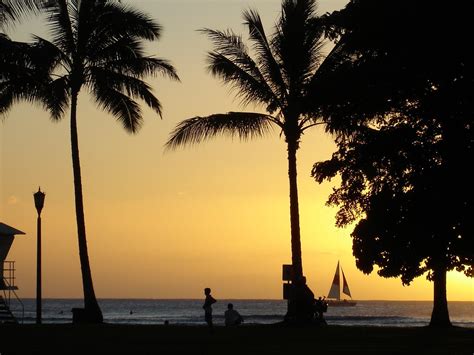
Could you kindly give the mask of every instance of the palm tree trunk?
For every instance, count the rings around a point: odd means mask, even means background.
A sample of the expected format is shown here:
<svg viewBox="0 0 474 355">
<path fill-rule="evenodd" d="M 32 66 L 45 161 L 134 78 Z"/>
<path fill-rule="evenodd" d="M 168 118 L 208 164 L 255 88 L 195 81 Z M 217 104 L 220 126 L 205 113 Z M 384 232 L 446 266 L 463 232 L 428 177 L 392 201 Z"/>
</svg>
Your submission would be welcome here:
<svg viewBox="0 0 474 355">
<path fill-rule="evenodd" d="M 290 212 L 291 234 L 291 241 L 293 276 L 290 295 L 289 295 L 287 312 L 285 316 L 285 322 L 296 324 L 306 324 L 314 322 L 314 295 L 307 285 L 303 274 L 300 229 L 298 193 L 297 184 L 297 171 L 296 154 L 298 147 L 298 139 L 287 139 L 288 151 L 288 169 L 290 193 Z"/>
<path fill-rule="evenodd" d="M 431 317 L 430 326 L 439 327 L 448 327 L 452 325 L 450 321 L 448 308 L 446 286 L 446 269 L 443 267 L 437 267 L 433 272 L 434 296 L 434 300 L 433 309 Z"/>
<path fill-rule="evenodd" d="M 85 313 L 81 317 L 81 321 L 99 323 L 103 321 L 102 313 L 95 296 L 92 279 L 88 255 L 85 225 L 85 221 L 83 203 L 82 185 L 78 142 L 77 125 L 77 102 L 78 92 L 73 91 L 71 101 L 71 143 L 74 181 L 75 198 L 76 216 L 80 259 L 83 285 Z"/>
<path fill-rule="evenodd" d="M 292 264 L 293 266 L 293 279 L 296 280 L 300 279 L 303 275 L 300 231 L 299 210 L 297 179 L 297 169 L 296 154 L 298 147 L 298 142 L 294 142 L 288 141 L 288 171 L 290 195 L 290 215 L 291 237 Z"/>
</svg>

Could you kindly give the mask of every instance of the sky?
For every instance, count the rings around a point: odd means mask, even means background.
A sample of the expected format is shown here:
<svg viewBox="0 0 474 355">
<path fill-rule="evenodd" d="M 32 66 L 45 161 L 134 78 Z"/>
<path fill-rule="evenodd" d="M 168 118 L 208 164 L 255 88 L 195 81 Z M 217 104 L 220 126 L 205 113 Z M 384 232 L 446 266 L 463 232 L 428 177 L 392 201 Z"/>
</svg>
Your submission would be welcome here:
<svg viewBox="0 0 474 355">
<path fill-rule="evenodd" d="M 79 98 L 78 123 L 88 245 L 95 290 L 98 298 L 201 298 L 205 287 L 211 287 L 215 298 L 282 299 L 282 264 L 291 264 L 289 206 L 286 149 L 277 129 L 267 137 L 249 142 L 218 138 L 199 145 L 171 151 L 164 151 L 164 145 L 174 127 L 185 118 L 244 109 L 228 88 L 206 72 L 205 53 L 212 48 L 210 42 L 196 30 L 204 27 L 223 30 L 229 28 L 246 36 L 241 13 L 248 8 L 258 9 L 269 34 L 278 17 L 281 0 L 138 0 L 127 2 L 146 12 L 163 26 L 162 39 L 147 46 L 149 54 L 171 60 L 181 79 L 181 83 L 172 82 L 165 78 L 150 78 L 149 82 L 163 105 L 163 120 L 143 105 L 145 123 L 137 135 L 127 134 L 115 119 L 97 108 L 84 91 Z M 53 123 L 41 108 L 25 103 L 17 105 L 0 123 L 0 221 L 26 232 L 16 238 L 8 258 L 16 261 L 18 293 L 21 297 L 34 297 L 36 284 L 36 213 L 32 195 L 39 187 L 47 193 L 42 215 L 43 233 L 43 298 L 81 298 L 82 293 L 74 208 L 68 114 L 61 122 Z M 421 276 L 406 288 L 399 279 L 382 279 L 375 272 L 367 276 L 356 268 L 351 248 L 350 228 L 335 228 L 335 209 L 324 205 L 335 182 L 318 185 L 310 176 L 312 164 L 329 158 L 335 149 L 332 137 L 318 127 L 304 134 L 298 155 L 299 187 L 303 267 L 309 285 L 316 295 L 327 295 L 339 259 L 355 300 L 432 300 L 432 283 Z M 461 273 L 448 273 L 448 300 L 474 301 L 474 282 Z M 13 39 L 26 40 L 31 33 L 47 36 L 44 24 L 38 20 L 30 19 L 8 32 Z M 319 0 L 319 14 L 343 8 L 347 0 Z M 248 111 L 262 108 L 246 107 Z"/>
</svg>

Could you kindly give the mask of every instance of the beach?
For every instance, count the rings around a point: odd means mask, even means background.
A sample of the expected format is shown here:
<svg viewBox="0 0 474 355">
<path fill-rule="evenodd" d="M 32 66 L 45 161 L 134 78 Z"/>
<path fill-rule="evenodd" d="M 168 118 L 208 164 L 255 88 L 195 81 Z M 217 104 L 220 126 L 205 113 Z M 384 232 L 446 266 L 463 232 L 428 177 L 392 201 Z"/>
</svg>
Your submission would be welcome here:
<svg viewBox="0 0 474 355">
<path fill-rule="evenodd" d="M 109 324 L 93 325 L 54 324 L 48 325 L 12 325 L 0 325 L 1 342 L 0 349 L 1 355 L 14 354 L 194 354 L 301 354 L 305 353 L 320 354 L 451 354 L 472 354 L 474 350 L 474 329 L 455 327 L 447 329 L 433 329 L 426 327 L 409 328 L 405 327 L 349 327 L 335 326 L 305 327 L 287 327 L 280 325 L 262 325 L 242 326 L 234 328 L 216 327 L 212 334 L 206 326 L 142 325 L 113 325 Z"/>
</svg>

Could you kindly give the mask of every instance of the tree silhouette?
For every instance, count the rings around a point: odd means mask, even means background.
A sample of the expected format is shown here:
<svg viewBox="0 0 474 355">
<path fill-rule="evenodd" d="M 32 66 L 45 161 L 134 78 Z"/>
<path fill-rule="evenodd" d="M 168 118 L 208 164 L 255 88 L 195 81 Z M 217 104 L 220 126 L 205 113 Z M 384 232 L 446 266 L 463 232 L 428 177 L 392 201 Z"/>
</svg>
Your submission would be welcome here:
<svg viewBox="0 0 474 355">
<path fill-rule="evenodd" d="M 95 296 L 88 257 L 77 129 L 77 111 L 78 99 L 81 89 L 87 89 L 99 107 L 111 114 L 120 122 L 127 132 L 136 133 L 139 129 L 143 120 L 140 108 L 135 99 L 141 99 L 161 117 L 161 104 L 153 94 L 149 85 L 141 79 L 148 75 L 163 74 L 174 80 L 179 80 L 174 68 L 165 60 L 144 55 L 143 40 L 153 41 L 159 39 L 161 27 L 145 14 L 115 1 L 104 1 L 57 0 L 44 2 L 39 8 L 45 12 L 52 37 L 51 41 L 35 36 L 35 40 L 27 52 L 28 60 L 24 63 L 38 74 L 33 77 L 20 88 L 17 80 L 10 80 L 4 74 L 0 94 L 0 99 L 4 112 L 17 100 L 39 101 L 51 114 L 52 120 L 59 120 L 63 118 L 67 110 L 70 109 L 70 128 L 77 227 L 85 306 L 81 321 L 101 322 L 103 317 Z"/>
<path fill-rule="evenodd" d="M 313 103 L 328 119 L 330 129 L 345 133 L 338 136 L 338 150 L 330 161 L 314 165 L 313 176 L 320 182 L 339 173 L 341 177 L 341 184 L 329 198 L 328 204 L 338 205 L 337 225 L 346 225 L 362 217 L 353 232 L 353 251 L 360 269 L 368 274 L 376 264 L 381 268 L 379 274 L 386 277 L 400 276 L 405 284 L 428 271 L 428 278 L 434 282 L 434 306 L 430 325 L 436 326 L 450 326 L 446 292 L 446 271 L 455 269 L 473 277 L 472 223 L 470 217 L 473 206 L 472 174 L 466 171 L 466 165 L 473 157 L 473 121 L 474 57 L 466 45 L 470 31 L 468 15 L 473 5 L 467 2 L 458 5 L 450 16 L 446 16 L 445 9 L 428 1 L 392 1 L 360 0 L 350 2 L 345 9 L 326 17 L 327 33 L 337 40 L 336 46 L 326 61 L 327 65 L 324 77 L 312 88 L 321 94 L 313 99 Z M 449 38 L 449 50 L 440 49 L 440 38 Z"/>
<path fill-rule="evenodd" d="M 214 43 L 214 50 L 208 54 L 208 68 L 211 74 L 233 88 L 241 99 L 244 106 L 251 103 L 263 106 L 268 113 L 232 112 L 211 115 L 206 117 L 195 117 L 182 121 L 171 134 L 166 146 L 172 148 L 188 144 L 195 144 L 218 135 L 238 136 L 242 140 L 263 136 L 269 132 L 272 126 L 277 126 L 281 131 L 287 144 L 290 198 L 291 246 L 294 281 L 303 277 L 301 249 L 297 180 L 297 163 L 296 156 L 302 134 L 308 129 L 320 123 L 318 116 L 307 112 L 308 89 L 316 76 L 317 70 L 322 60 L 323 33 L 315 14 L 316 2 L 312 0 L 283 0 L 281 14 L 271 37 L 267 37 L 258 11 L 250 10 L 243 13 L 245 24 L 248 28 L 252 51 L 244 43 L 242 37 L 229 30 L 223 31 L 207 29 L 200 30 Z"/>
</svg>

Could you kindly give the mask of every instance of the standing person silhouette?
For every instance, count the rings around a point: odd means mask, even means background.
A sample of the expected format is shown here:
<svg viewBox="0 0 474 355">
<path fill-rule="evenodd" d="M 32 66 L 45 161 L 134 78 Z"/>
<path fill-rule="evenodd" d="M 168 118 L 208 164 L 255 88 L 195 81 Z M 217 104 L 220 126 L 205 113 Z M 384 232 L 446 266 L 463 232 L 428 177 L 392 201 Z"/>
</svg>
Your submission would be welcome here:
<svg viewBox="0 0 474 355">
<path fill-rule="evenodd" d="M 203 307 L 203 308 L 205 312 L 205 320 L 209 327 L 212 333 L 213 330 L 212 313 L 212 306 L 216 301 L 211 295 L 211 289 L 209 288 L 205 288 L 204 291 L 205 296 L 205 301 Z"/>
</svg>

